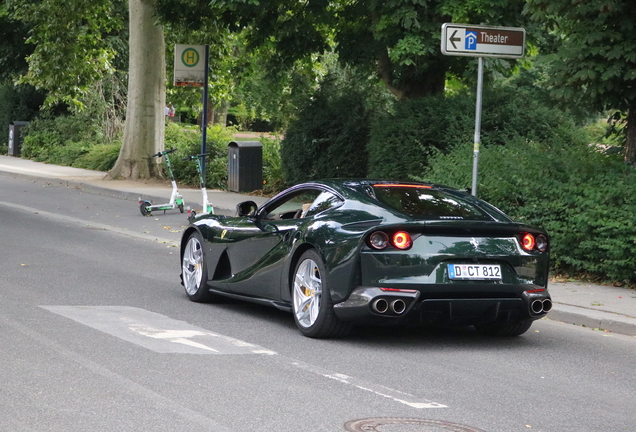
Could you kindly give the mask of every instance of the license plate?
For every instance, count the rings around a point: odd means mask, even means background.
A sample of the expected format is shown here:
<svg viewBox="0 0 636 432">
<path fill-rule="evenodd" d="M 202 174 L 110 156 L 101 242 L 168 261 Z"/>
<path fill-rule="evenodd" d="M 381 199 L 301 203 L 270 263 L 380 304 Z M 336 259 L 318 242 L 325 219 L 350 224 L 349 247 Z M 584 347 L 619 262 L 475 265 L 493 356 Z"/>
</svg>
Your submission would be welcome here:
<svg viewBox="0 0 636 432">
<path fill-rule="evenodd" d="M 464 264 L 448 264 L 448 270 L 449 278 L 455 280 L 501 280 L 501 269 L 500 265 L 483 265 L 485 264 L 478 265 L 470 264 L 472 265 Z"/>
</svg>

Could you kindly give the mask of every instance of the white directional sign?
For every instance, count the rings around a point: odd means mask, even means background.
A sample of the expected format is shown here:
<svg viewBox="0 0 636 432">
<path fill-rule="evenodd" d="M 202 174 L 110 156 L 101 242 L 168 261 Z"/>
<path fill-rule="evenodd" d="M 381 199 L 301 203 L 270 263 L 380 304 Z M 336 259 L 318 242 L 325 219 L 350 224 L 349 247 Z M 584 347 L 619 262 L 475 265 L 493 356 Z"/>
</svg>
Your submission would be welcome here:
<svg viewBox="0 0 636 432">
<path fill-rule="evenodd" d="M 175 47 L 174 70 L 174 86 L 203 86 L 205 78 L 205 45 L 181 45 L 177 44 Z"/>
<path fill-rule="evenodd" d="M 525 29 L 521 28 L 477 26 L 468 24 L 464 24 L 444 23 L 442 27 L 441 49 L 443 55 L 460 56 L 485 57 L 514 58 L 520 58 L 524 56 L 525 46 Z"/>
</svg>

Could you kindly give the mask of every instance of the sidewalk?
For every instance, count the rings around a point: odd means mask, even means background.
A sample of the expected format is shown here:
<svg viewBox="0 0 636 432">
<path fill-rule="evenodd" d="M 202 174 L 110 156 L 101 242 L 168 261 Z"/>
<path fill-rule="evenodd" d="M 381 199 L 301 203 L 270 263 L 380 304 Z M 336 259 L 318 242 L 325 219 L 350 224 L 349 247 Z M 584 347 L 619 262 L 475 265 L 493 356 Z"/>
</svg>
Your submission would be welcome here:
<svg viewBox="0 0 636 432">
<path fill-rule="evenodd" d="M 625 288 L 597 285 L 580 282 L 551 282 L 549 288 L 554 304 L 552 311 L 548 314 L 549 319 L 596 329 L 609 331 L 630 336 L 636 336 L 636 290 Z M 62 184 L 80 187 L 86 191 L 135 201 L 140 197 L 164 203 L 171 193 L 171 187 L 168 181 L 148 181 L 104 180 L 104 172 L 57 166 L 8 156 L 0 156 L 0 175 L 8 175 L 40 179 L 46 181 L 58 181 Z M 260 206 L 267 198 L 215 190 L 208 190 L 209 199 L 218 213 L 234 214 L 237 203 L 248 200 L 253 200 Z M 187 204 L 198 210 L 201 206 L 201 193 L 199 189 L 179 188 Z"/>
</svg>

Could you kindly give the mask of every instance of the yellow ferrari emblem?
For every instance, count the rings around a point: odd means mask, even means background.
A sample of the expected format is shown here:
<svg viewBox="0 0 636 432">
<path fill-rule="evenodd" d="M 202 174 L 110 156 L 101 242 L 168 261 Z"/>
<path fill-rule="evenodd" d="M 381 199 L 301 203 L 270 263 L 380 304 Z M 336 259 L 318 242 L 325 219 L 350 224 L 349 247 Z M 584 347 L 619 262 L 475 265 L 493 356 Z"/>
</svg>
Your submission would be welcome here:
<svg viewBox="0 0 636 432">
<path fill-rule="evenodd" d="M 224 239 L 225 236 L 227 232 L 227 230 L 223 230 L 221 234 L 221 237 L 219 238 Z"/>
</svg>

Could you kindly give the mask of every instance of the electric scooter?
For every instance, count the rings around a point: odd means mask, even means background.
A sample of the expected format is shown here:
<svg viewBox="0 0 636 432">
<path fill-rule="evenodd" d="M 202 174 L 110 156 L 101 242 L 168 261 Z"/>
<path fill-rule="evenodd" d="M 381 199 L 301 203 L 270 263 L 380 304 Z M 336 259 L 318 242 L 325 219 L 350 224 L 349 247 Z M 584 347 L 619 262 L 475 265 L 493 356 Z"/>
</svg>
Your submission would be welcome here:
<svg viewBox="0 0 636 432">
<path fill-rule="evenodd" d="M 163 204 L 153 205 L 152 202 L 139 198 L 139 205 L 140 211 L 143 216 L 152 216 L 151 212 L 154 210 L 163 210 L 165 215 L 165 210 L 171 210 L 177 207 L 182 214 L 184 211 L 184 203 L 182 195 L 179 193 L 173 173 L 168 155 L 175 152 L 177 148 L 171 148 L 173 149 L 163 151 L 151 156 L 154 157 L 160 157 L 165 156 L 165 160 L 172 186 L 172 192 L 169 203 Z"/>
<path fill-rule="evenodd" d="M 195 160 L 200 183 L 200 187 L 202 192 L 203 200 L 202 213 L 214 214 L 214 210 L 211 204 L 209 203 L 206 188 L 204 183 L 202 167 L 202 159 L 208 154 L 197 154 L 199 155 L 188 156 L 182 160 Z M 188 218 L 193 219 L 196 215 L 196 210 L 189 210 L 188 213 L 189 213 Z"/>
</svg>

